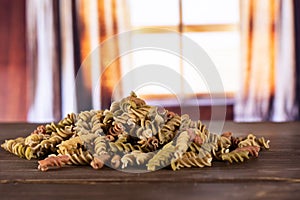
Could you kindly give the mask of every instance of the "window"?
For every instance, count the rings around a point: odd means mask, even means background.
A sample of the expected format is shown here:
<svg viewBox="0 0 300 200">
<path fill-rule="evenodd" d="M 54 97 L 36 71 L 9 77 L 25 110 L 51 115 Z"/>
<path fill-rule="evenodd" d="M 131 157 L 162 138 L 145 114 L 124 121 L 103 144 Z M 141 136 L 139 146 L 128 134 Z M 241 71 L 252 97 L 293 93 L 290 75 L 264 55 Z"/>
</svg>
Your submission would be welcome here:
<svg viewBox="0 0 300 200">
<path fill-rule="evenodd" d="M 131 28 L 135 29 L 149 27 L 164 28 L 181 32 L 187 37 L 194 41 L 205 50 L 214 63 L 221 77 L 226 95 L 234 94 L 237 89 L 238 83 L 239 61 L 239 0 L 233 0 L 162 0 L 130 0 L 130 15 Z M 123 67 L 123 74 L 139 66 L 150 64 L 159 64 L 169 66 L 188 80 L 188 83 L 197 94 L 204 95 L 210 92 L 203 81 L 203 77 L 197 77 L 197 75 L 187 62 L 183 61 L 178 57 L 167 52 L 162 52 L 147 49 L 139 51 L 133 52 L 128 55 L 124 56 L 124 59 L 130 59 L 132 64 L 130 67 Z M 138 93 L 146 98 L 150 98 L 156 95 L 167 96 L 176 93 L 180 93 L 180 91 L 171 91 L 159 85 L 153 85 L 143 85 L 137 89 Z M 150 37 L 154 34 L 167 34 L 159 31 L 157 32 L 144 32 L 141 37 Z M 124 83 L 123 90 L 125 94 L 129 93 L 131 88 L 128 83 Z M 185 48 L 180 46 L 180 41 L 178 41 L 178 48 Z M 131 42 L 139 38 L 134 37 Z M 185 89 L 184 86 L 177 90 Z"/>
</svg>

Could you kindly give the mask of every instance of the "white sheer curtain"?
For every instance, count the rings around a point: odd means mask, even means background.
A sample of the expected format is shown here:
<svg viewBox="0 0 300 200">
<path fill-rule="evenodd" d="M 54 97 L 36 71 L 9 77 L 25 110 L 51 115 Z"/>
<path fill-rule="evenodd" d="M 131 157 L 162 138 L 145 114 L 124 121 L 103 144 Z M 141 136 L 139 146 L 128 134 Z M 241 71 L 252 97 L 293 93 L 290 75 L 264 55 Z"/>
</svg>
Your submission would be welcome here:
<svg viewBox="0 0 300 200">
<path fill-rule="evenodd" d="M 29 99 L 33 102 L 29 108 L 28 117 L 28 121 L 42 122 L 45 121 L 52 121 L 60 115 L 57 111 L 60 110 L 55 108 L 59 103 L 55 97 L 57 85 L 58 84 L 57 80 L 58 76 L 54 76 L 58 69 L 59 63 L 57 51 L 55 51 L 56 47 L 57 35 L 55 31 L 56 29 L 54 19 L 54 3 L 50 0 L 28 0 L 26 6 L 27 32 L 27 56 L 29 72 L 28 76 L 30 81 L 29 85 L 30 85 Z"/>
<path fill-rule="evenodd" d="M 259 121 L 263 120 L 282 121 L 293 120 L 297 117 L 295 67 L 295 52 L 294 33 L 293 10 L 293 0 L 280 0 L 276 1 L 270 0 L 243 0 L 241 3 L 241 27 L 242 61 L 241 88 L 237 95 L 235 110 L 235 120 L 240 121 Z"/>
<path fill-rule="evenodd" d="M 280 15 L 281 19 L 278 25 L 278 34 L 279 40 L 277 46 L 278 51 L 276 59 L 276 68 L 275 85 L 275 89 L 273 111 L 272 120 L 276 121 L 280 121 L 295 120 L 298 113 L 297 105 L 295 101 L 296 99 L 296 84 L 295 45 L 294 23 L 293 4 L 293 0 L 285 0 L 281 2 L 281 11 Z"/>
<path fill-rule="evenodd" d="M 82 62 L 99 46 L 102 41 L 124 30 L 129 17 L 126 12 L 127 6 L 126 2 L 115 0 L 91 0 L 87 1 L 83 0 L 26 0 L 27 43 L 28 67 L 30 69 L 27 75 L 30 81 L 29 98 L 31 103 L 28 114 L 28 121 L 33 122 L 46 122 L 59 120 L 68 113 L 91 109 L 99 109 L 103 106 L 109 105 L 112 97 L 113 85 L 120 77 L 120 63 L 117 61 L 103 73 L 102 80 L 98 81 L 100 72 L 103 68 L 102 60 L 111 52 L 102 52 L 98 50 L 99 55 L 87 58 L 89 67 L 81 67 Z M 111 47 L 112 52 L 118 52 L 118 43 Z M 100 83 L 98 87 L 94 86 Z"/>
</svg>

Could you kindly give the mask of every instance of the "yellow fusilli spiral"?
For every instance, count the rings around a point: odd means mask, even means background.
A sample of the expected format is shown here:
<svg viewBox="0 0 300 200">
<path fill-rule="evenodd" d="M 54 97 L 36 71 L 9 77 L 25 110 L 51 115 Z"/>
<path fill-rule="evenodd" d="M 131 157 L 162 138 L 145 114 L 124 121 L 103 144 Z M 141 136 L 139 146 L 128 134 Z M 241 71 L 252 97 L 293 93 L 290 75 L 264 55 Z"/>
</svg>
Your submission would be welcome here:
<svg viewBox="0 0 300 200">
<path fill-rule="evenodd" d="M 34 152 L 31 147 L 25 145 L 25 138 L 21 137 L 14 139 L 7 140 L 0 146 L 3 148 L 7 151 L 12 153 L 20 157 L 21 158 L 25 158 L 29 160 L 33 158 L 36 158 L 36 155 L 34 155 Z"/>
<path fill-rule="evenodd" d="M 132 145 L 131 143 L 115 142 L 109 142 L 109 150 L 115 153 L 120 152 L 126 153 L 136 150 L 142 150 L 142 148 L 138 145 Z"/>
<path fill-rule="evenodd" d="M 32 134 L 28 136 L 25 139 L 24 143 L 25 145 L 33 148 L 40 144 L 42 142 L 40 141 L 46 140 L 50 138 L 50 135 L 46 134 Z"/>
<path fill-rule="evenodd" d="M 255 140 L 259 146 L 265 148 L 265 149 L 269 149 L 270 147 L 269 142 L 270 144 L 270 140 L 267 140 L 263 137 L 259 138 L 255 138 L 257 139 Z"/>
<path fill-rule="evenodd" d="M 212 157 L 211 154 L 207 153 L 203 155 L 200 156 L 200 155 L 193 152 L 186 152 L 182 157 L 175 160 L 171 162 L 171 166 L 173 170 L 177 170 L 184 167 L 200 167 L 211 166 Z"/>
<path fill-rule="evenodd" d="M 49 124 L 46 125 L 45 130 L 46 128 L 46 133 L 51 134 L 52 132 L 56 132 L 56 129 L 62 129 L 66 126 L 74 126 L 76 122 L 77 118 L 76 114 L 74 113 L 69 113 L 71 114 L 67 114 L 67 115 L 64 119 L 60 120 L 57 124 L 53 122 Z"/>
<path fill-rule="evenodd" d="M 160 167 L 164 167 L 170 164 L 170 162 L 173 158 L 174 157 L 175 147 L 172 143 L 173 142 L 169 142 L 160 150 L 152 157 L 146 165 L 148 170 L 151 171 L 153 171 Z"/>
<path fill-rule="evenodd" d="M 83 141 L 79 138 L 81 137 L 77 136 L 72 138 L 71 138 L 68 140 L 62 141 L 58 146 L 57 144 L 58 150 L 56 151 L 60 154 L 64 155 L 68 153 L 69 154 L 73 154 L 77 152 L 79 148 L 83 148 Z"/>
<path fill-rule="evenodd" d="M 84 152 L 82 149 L 83 148 L 79 148 L 76 152 L 72 154 L 69 154 L 67 153 L 63 155 L 68 155 L 70 158 L 70 163 L 68 164 L 81 165 L 86 165 L 90 164 L 93 159 L 93 157 L 89 152 L 85 150 Z"/>
<path fill-rule="evenodd" d="M 253 134 L 249 134 L 246 138 L 239 142 L 238 147 L 253 146 L 258 146 L 260 145 L 256 142 L 256 138 Z"/>
<path fill-rule="evenodd" d="M 242 162 L 246 159 L 249 159 L 249 151 L 244 151 L 236 152 L 232 151 L 232 152 L 222 154 L 221 157 L 221 158 L 223 161 L 227 161 L 231 163 L 236 162 Z"/>
</svg>

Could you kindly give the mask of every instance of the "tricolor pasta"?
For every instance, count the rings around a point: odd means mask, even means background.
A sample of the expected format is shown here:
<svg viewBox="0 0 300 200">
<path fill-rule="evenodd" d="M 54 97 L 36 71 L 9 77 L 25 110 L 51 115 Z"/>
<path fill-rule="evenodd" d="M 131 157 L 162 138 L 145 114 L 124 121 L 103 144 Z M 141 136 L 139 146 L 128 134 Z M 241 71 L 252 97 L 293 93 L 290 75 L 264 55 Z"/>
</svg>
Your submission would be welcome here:
<svg viewBox="0 0 300 200">
<path fill-rule="evenodd" d="M 38 126 L 32 133 L 25 138 L 21 137 L 14 139 L 6 140 L 1 146 L 6 150 L 22 158 L 29 159 L 39 159 L 39 169 L 45 171 L 52 167 L 61 167 L 65 165 L 89 165 L 96 169 L 100 169 L 106 165 L 116 169 L 124 169 L 152 171 L 170 166 L 174 171 L 186 167 L 202 167 L 211 166 L 214 160 L 232 162 L 242 162 L 252 157 L 257 157 L 261 149 L 269 149 L 269 141 L 262 137 L 258 139 L 255 135 L 250 134 L 245 137 L 235 137 L 229 132 L 221 134 L 211 133 L 200 120 L 196 121 L 191 120 L 187 114 L 180 115 L 155 106 L 147 105 L 145 101 L 137 97 L 135 93 L 118 101 L 114 101 L 108 110 L 93 110 L 80 112 L 79 114 L 71 113 L 57 123 L 52 123 Z"/>
</svg>

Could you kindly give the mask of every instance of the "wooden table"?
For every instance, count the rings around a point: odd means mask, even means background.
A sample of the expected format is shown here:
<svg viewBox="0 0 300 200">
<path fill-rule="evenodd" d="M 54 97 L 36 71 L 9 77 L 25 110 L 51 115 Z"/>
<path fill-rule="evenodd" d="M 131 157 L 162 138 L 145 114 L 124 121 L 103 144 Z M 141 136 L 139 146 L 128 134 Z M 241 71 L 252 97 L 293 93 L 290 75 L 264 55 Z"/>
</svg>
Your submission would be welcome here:
<svg viewBox="0 0 300 200">
<path fill-rule="evenodd" d="M 220 162 L 214 162 L 212 167 L 185 169 L 174 171 L 164 169 L 148 173 L 126 173 L 108 168 L 93 170 L 90 166 L 72 167 L 67 167 L 60 169 L 43 172 L 37 170 L 37 161 L 21 159 L 1 149 L 0 154 L 0 199 L 84 199 L 164 199 L 300 199 L 300 122 L 280 123 L 240 123 L 226 122 L 223 131 L 231 131 L 236 135 L 245 135 L 251 131 L 258 136 L 263 136 L 271 140 L 271 149 L 260 153 L 259 158 L 254 158 L 242 164 L 231 164 Z M 3 143 L 5 139 L 14 138 L 18 136 L 26 136 L 35 128 L 36 124 L 5 123 L 0 125 L 0 142 Z"/>
</svg>

